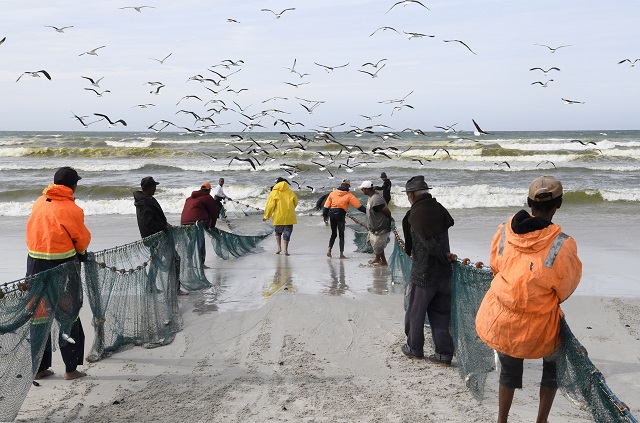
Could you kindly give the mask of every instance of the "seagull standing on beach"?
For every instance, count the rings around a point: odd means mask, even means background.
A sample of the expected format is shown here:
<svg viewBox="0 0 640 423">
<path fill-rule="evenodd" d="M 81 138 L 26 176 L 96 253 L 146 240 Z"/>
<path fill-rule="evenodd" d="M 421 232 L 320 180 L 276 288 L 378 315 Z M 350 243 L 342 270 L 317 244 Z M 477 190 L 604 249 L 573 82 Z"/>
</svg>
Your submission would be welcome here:
<svg viewBox="0 0 640 423">
<path fill-rule="evenodd" d="M 391 7 L 386 13 L 390 11 L 395 7 L 399 5 L 406 6 L 410 4 L 417 4 L 428 10 L 430 10 L 429 8 L 419 1 L 417 0 L 403 0 L 397 2 L 393 5 Z"/>
<path fill-rule="evenodd" d="M 81 56 L 86 54 L 88 55 L 92 55 L 97 56 L 97 50 L 98 50 L 107 46 L 101 46 L 99 47 L 98 47 L 89 51 L 82 53 L 78 56 Z"/>
<path fill-rule="evenodd" d="M 261 11 L 264 11 L 273 13 L 275 17 L 275 19 L 280 19 L 282 15 L 283 14 L 287 11 L 292 11 L 296 9 L 294 8 L 287 8 L 278 13 L 274 12 L 273 10 L 267 9 L 261 9 Z"/>
<path fill-rule="evenodd" d="M 64 30 L 69 28 L 73 28 L 73 26 L 57 27 L 53 26 L 45 25 L 45 27 L 53 28 L 56 32 L 60 33 L 64 33 Z"/>
<path fill-rule="evenodd" d="M 49 74 L 46 70 L 41 70 L 37 71 L 32 71 L 34 72 L 27 71 L 20 75 L 16 81 L 17 83 L 24 75 L 28 75 L 34 77 L 40 77 L 40 73 L 44 75 L 48 80 L 51 80 L 51 76 Z"/>
</svg>

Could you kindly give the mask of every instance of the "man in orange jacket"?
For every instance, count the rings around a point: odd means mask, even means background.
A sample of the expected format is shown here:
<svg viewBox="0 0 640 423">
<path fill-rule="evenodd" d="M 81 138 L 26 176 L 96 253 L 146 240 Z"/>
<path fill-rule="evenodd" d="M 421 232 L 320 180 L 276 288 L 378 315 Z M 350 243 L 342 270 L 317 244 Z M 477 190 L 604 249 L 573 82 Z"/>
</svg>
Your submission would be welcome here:
<svg viewBox="0 0 640 423">
<path fill-rule="evenodd" d="M 26 226 L 26 237 L 28 250 L 27 269 L 27 277 L 70 261 L 85 260 L 87 248 L 92 237 L 84 222 L 84 211 L 75 204 L 74 193 L 78 182 L 81 178 L 73 168 L 63 167 L 56 171 L 53 183 L 43 190 L 43 194 L 34 204 Z M 61 354 L 65 365 L 64 379 L 71 380 L 86 376 L 86 373 L 77 370 L 77 366 L 83 364 L 84 344 L 84 332 L 78 315 L 69 334 L 62 334 L 59 342 Z M 52 375 L 51 365 L 52 353 L 50 334 L 47 334 L 48 339 L 43 356 L 34 378 L 38 379 Z M 31 327 L 33 336 L 41 329 L 49 326 L 43 323 L 48 321 L 49 316 L 43 300 L 37 305 Z M 80 278 L 78 265 L 72 272 L 79 272 L 75 277 Z M 81 301 L 81 296 L 74 301 Z"/>
<path fill-rule="evenodd" d="M 327 257 L 331 257 L 331 251 L 337 236 L 339 235 L 339 240 L 340 258 L 344 260 L 344 234 L 346 222 L 346 213 L 350 205 L 365 214 L 366 209 L 350 191 L 350 180 L 344 178 L 340 186 L 329 194 L 323 208 L 323 217 L 325 224 L 330 220 L 331 232 L 327 253 Z"/>
<path fill-rule="evenodd" d="M 490 264 L 495 277 L 481 304 L 476 319 L 476 330 L 481 340 L 498 352 L 501 365 L 499 393 L 498 423 L 506 423 L 516 387 L 522 389 L 523 360 L 543 358 L 543 367 L 537 423 L 546 422 L 557 390 L 557 364 L 560 342 L 560 323 L 562 312 L 559 305 L 571 295 L 579 283 L 582 273 L 582 266 L 574 239 L 563 233 L 560 227 L 551 221 L 555 213 L 562 203 L 563 189 L 560 181 L 550 176 L 543 176 L 534 180 L 529 188 L 528 203 L 532 214 L 522 210 L 509 219 L 507 223 L 500 225 L 491 245 Z"/>
</svg>

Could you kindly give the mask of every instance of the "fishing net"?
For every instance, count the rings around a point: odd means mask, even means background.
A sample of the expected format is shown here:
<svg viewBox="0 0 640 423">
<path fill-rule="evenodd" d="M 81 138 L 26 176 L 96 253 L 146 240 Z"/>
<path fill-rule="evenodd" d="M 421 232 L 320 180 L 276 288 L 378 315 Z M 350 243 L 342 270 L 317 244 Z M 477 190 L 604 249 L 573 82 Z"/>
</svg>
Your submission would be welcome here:
<svg viewBox="0 0 640 423">
<path fill-rule="evenodd" d="M 79 262 L 71 261 L 28 278 L 0 285 L 0 421 L 11 421 L 16 417 L 38 369 L 47 341 L 51 337 L 56 340 L 59 334 L 67 334 L 76 320 L 82 303 L 82 285 L 79 270 Z M 59 341 L 61 346 L 68 342 L 73 342 L 72 338 L 67 337 Z"/>
<path fill-rule="evenodd" d="M 255 250 L 257 244 L 271 234 L 274 231 L 272 227 L 265 233 L 257 235 L 242 235 L 221 230 L 216 227 L 209 229 L 205 229 L 206 233 L 210 236 L 212 245 L 217 256 L 225 260 L 232 256 L 235 257 L 239 257 Z"/>
<path fill-rule="evenodd" d="M 482 401 L 487 374 L 495 369 L 494 360 L 494 351 L 481 341 L 475 330 L 475 318 L 481 302 L 490 286 L 493 276 L 490 270 L 479 263 L 475 266 L 468 264 L 468 258 L 461 262 L 457 261 L 453 263 L 452 281 L 452 305 L 450 331 L 454 342 L 459 374 L 474 397 Z M 561 329 L 561 356 L 558 366 L 558 384 L 562 394 L 580 408 L 589 411 L 596 422 L 637 422 L 626 405 L 617 398 L 606 384 L 604 378 L 588 357 L 586 350 L 572 334 L 566 321 L 562 318 Z M 392 280 L 399 279 L 405 284 L 405 310 L 410 287 L 409 283 L 412 263 L 404 251 L 404 244 L 394 227 L 396 239 L 393 252 L 389 260 L 389 273 Z"/>
<path fill-rule="evenodd" d="M 205 276 L 203 264 L 205 260 L 206 251 L 204 226 L 204 222 L 197 222 L 196 224 L 183 226 L 172 227 L 167 234 L 172 238 L 177 254 L 176 258 L 178 265 L 180 288 L 189 291 L 194 291 L 210 287 L 211 285 Z"/>
</svg>

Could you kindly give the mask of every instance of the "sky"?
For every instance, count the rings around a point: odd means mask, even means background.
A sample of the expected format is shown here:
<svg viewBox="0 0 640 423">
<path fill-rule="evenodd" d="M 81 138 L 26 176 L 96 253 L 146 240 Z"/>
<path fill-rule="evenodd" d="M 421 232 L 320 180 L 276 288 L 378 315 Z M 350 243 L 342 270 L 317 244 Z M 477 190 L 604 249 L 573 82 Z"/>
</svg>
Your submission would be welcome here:
<svg viewBox="0 0 640 423">
<path fill-rule="evenodd" d="M 552 1 L 428 0 L 397 5 L 395 0 L 138 0 L 54 0 L 47 2 L 28 0 L 3 0 L 0 26 L 0 62 L 0 131 L 146 131 L 162 118 L 173 123 L 165 131 L 278 131 L 289 131 L 278 119 L 305 125 L 290 125 L 291 133 L 327 128 L 340 131 L 380 124 L 397 131 L 410 128 L 428 131 L 456 123 L 455 129 L 473 131 L 472 118 L 486 131 L 531 130 L 638 130 L 640 95 L 640 60 L 634 68 L 622 59 L 640 59 L 640 25 L 635 21 L 640 14 L 639 0 L 608 2 L 586 0 Z M 100 119 L 95 112 L 126 121 L 127 127 L 99 121 L 84 128 L 74 115 L 89 123 Z M 45 69 L 52 79 L 33 77 L 26 73 Z M 381 61 L 375 78 L 361 71 L 376 72 L 376 68 L 364 63 Z M 241 61 L 240 66 L 220 67 L 224 60 Z M 154 80 L 163 84 L 159 95 L 152 94 Z M 534 67 L 561 69 L 545 75 Z M 101 80 L 96 88 L 82 76 Z M 61 32 L 47 26 L 73 26 Z M 214 81 L 199 82 L 191 78 L 197 75 Z M 408 39 L 407 31 L 426 35 Z M 95 56 L 83 53 L 102 46 Z M 107 91 L 100 96 L 86 88 Z M 293 7 L 277 19 L 274 14 Z M 317 103 L 311 114 L 304 109 Z M 129 6 L 144 6 L 139 13 Z M 335 67 L 332 72 L 317 64 Z M 562 98 L 579 102 L 567 105 Z M 196 121 L 195 115 L 212 120 Z M 305 77 L 288 70 L 293 67 Z M 368 120 L 362 116 L 379 116 Z"/>
</svg>

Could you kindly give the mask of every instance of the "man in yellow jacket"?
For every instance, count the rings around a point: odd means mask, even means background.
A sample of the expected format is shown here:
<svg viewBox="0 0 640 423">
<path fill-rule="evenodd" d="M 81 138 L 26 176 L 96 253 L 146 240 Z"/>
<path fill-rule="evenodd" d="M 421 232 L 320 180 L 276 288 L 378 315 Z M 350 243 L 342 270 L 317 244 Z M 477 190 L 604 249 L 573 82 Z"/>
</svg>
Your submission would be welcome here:
<svg viewBox="0 0 640 423">
<path fill-rule="evenodd" d="M 265 207 L 263 222 L 272 217 L 272 221 L 276 236 L 277 250 L 276 254 L 280 254 L 282 250 L 281 240 L 284 240 L 284 255 L 289 256 L 288 248 L 293 229 L 293 225 L 297 223 L 297 219 L 295 211 L 298 204 L 298 199 L 289 186 L 289 182 L 283 178 L 278 178 L 269 195 Z"/>
<path fill-rule="evenodd" d="M 490 264 L 495 277 L 480 306 L 476 319 L 476 330 L 482 341 L 497 351 L 501 366 L 500 374 L 498 423 L 503 423 L 507 421 L 515 390 L 522 387 L 523 359 L 543 359 L 543 369 L 540 387 L 540 399 L 537 422 L 546 422 L 557 390 L 556 373 L 560 342 L 560 323 L 562 312 L 559 305 L 573 293 L 579 283 L 582 273 L 582 266 L 574 239 L 563 233 L 560 227 L 551 221 L 555 213 L 562 203 L 563 189 L 560 181 L 551 176 L 543 176 L 534 180 L 529 189 L 528 204 L 531 209 L 531 215 L 523 209 L 510 218 L 507 223 L 500 225 L 491 245 Z"/>
<path fill-rule="evenodd" d="M 43 194 L 34 204 L 26 226 L 26 238 L 28 251 L 27 268 L 27 277 L 52 268 L 70 261 L 84 261 L 87 248 L 92 237 L 84 222 L 84 211 L 75 204 L 74 193 L 78 182 L 81 178 L 73 168 L 63 167 L 56 171 L 53 183 L 43 190 Z M 85 373 L 77 370 L 77 366 L 83 364 L 84 344 L 84 333 L 78 316 L 68 334 L 61 334 L 60 349 L 65 366 L 64 379 L 71 380 L 85 376 Z M 44 299 L 36 305 L 31 327 L 32 334 L 49 325 L 43 324 L 49 320 L 48 308 L 52 306 Z M 53 374 L 51 367 L 52 352 L 50 335 L 47 334 L 48 339 L 42 359 L 35 375 L 36 380 Z M 80 295 L 72 301 L 81 302 L 81 290 L 80 293 L 68 295 Z M 79 273 L 74 277 L 80 278 L 79 266 L 74 269 Z"/>
</svg>

